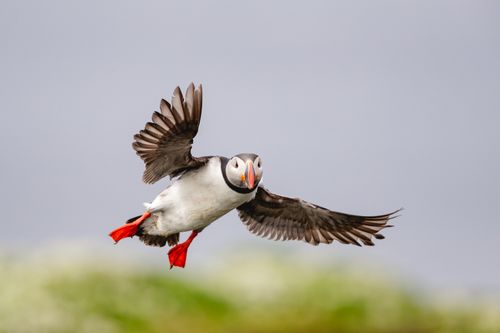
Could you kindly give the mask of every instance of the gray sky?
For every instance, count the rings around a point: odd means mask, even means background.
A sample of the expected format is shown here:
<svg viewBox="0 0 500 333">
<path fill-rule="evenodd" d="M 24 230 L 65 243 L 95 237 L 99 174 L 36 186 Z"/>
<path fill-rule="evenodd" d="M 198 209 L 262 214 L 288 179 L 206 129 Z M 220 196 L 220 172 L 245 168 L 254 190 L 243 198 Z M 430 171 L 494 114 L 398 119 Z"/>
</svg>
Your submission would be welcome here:
<svg viewBox="0 0 500 333">
<path fill-rule="evenodd" d="M 428 285 L 500 291 L 500 265 L 495 263 L 500 252 L 500 221 L 498 217 L 500 190 L 500 115 L 500 5 L 493 1 L 309 1 L 300 3 L 260 1 L 175 1 L 84 1 L 3 1 L 0 16 L 1 185 L 2 219 L 1 248 L 23 249 L 65 240 L 99 245 L 117 257 L 135 251 L 166 265 L 165 249 L 147 249 L 136 241 L 123 241 L 117 251 L 106 235 L 126 218 L 142 213 L 142 202 L 151 200 L 168 183 L 164 180 L 153 186 L 141 184 L 143 165 L 131 148 L 132 135 L 142 128 L 163 97 L 169 97 L 177 84 L 184 89 L 190 81 L 204 84 L 204 116 L 193 151 L 199 155 L 231 155 L 241 152 L 257 152 L 263 157 L 266 187 L 277 193 L 300 197 L 335 210 L 360 214 L 378 214 L 404 207 L 403 216 L 396 220 L 397 227 L 385 232 L 387 238 L 372 249 L 347 246 L 311 246 L 300 243 L 272 243 L 249 234 L 233 212 L 207 229 L 190 249 L 190 260 L 208 262 L 218 260 L 238 246 L 289 251 L 331 262 L 351 259 L 384 263 L 386 269 L 402 273 Z"/>
</svg>

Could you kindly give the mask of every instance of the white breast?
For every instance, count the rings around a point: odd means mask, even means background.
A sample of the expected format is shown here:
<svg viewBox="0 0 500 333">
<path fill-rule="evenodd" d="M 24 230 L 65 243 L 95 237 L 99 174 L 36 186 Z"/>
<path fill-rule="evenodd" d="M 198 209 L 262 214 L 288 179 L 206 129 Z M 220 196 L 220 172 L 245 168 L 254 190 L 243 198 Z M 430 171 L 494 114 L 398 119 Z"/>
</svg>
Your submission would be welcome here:
<svg viewBox="0 0 500 333">
<path fill-rule="evenodd" d="M 220 161 L 219 157 L 215 157 L 210 159 L 207 165 L 197 170 L 186 173 L 168 188 L 157 196 L 150 206 L 150 211 L 159 217 L 157 224 L 159 234 L 165 235 L 202 228 L 206 226 L 233 209 L 254 198 L 256 191 L 246 194 L 240 194 L 230 189 L 225 182 L 222 175 Z"/>
</svg>

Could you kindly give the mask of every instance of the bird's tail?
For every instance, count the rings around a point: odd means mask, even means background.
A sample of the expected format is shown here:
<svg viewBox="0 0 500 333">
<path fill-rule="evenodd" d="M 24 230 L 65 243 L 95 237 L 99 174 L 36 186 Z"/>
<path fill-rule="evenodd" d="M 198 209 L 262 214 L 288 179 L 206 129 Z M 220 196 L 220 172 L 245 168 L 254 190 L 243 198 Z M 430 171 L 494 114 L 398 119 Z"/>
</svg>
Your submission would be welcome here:
<svg viewBox="0 0 500 333">
<path fill-rule="evenodd" d="M 152 214 L 151 220 L 145 221 L 139 225 L 135 234 L 142 241 L 149 246 L 154 246 L 163 247 L 168 243 L 169 246 L 175 246 L 179 241 L 179 233 L 173 234 L 165 237 L 161 235 L 157 234 L 157 230 L 156 223 L 151 223 L 151 221 L 155 221 L 158 217 Z M 131 224 L 138 220 L 141 216 L 141 215 L 130 218 L 126 221 L 126 225 Z M 144 203 L 145 206 L 151 204 Z"/>
<path fill-rule="evenodd" d="M 127 224 L 131 223 L 135 221 L 141 217 L 143 215 L 139 215 L 134 217 L 133 217 L 127 220 L 126 223 Z"/>
<path fill-rule="evenodd" d="M 109 235 L 116 243 L 120 240 L 127 237 L 132 237 L 138 233 L 139 227 L 145 220 L 151 216 L 151 213 L 147 210 L 143 215 L 132 218 L 127 221 L 126 224 L 112 231 Z"/>
</svg>

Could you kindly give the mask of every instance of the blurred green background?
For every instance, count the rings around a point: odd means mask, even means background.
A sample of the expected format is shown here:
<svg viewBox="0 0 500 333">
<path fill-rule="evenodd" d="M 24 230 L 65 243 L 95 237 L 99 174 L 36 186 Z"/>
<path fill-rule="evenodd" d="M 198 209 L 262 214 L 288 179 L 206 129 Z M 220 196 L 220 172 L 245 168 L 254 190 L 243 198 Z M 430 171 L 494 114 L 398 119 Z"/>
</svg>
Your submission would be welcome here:
<svg viewBox="0 0 500 333">
<path fill-rule="evenodd" d="M 0 260 L 0 332 L 380 332 L 500 332 L 500 298 L 473 295 L 463 293 L 425 292 L 380 267 L 358 263 L 328 265 L 317 263 L 308 263 L 302 258 L 280 254 L 239 252 L 230 255 L 216 266 L 204 265 L 169 271 L 166 261 L 162 268 L 136 262 L 114 262 L 100 257 L 92 258 L 91 252 L 69 253 L 51 252 L 40 255 L 5 257 Z"/>
</svg>

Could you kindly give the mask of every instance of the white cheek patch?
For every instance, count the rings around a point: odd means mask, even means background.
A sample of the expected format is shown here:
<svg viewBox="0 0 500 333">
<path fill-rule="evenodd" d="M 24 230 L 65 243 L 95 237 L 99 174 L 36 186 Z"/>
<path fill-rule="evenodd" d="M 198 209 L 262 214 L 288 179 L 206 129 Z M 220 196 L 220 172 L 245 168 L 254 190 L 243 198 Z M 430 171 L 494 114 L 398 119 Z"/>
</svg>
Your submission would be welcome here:
<svg viewBox="0 0 500 333">
<path fill-rule="evenodd" d="M 241 187 L 242 183 L 241 176 L 244 172 L 244 163 L 239 159 L 237 159 L 238 164 L 238 168 L 235 167 L 234 161 L 232 161 L 226 165 L 226 175 L 229 182 L 235 186 L 240 187 Z"/>
<path fill-rule="evenodd" d="M 245 167 L 245 162 L 239 158 L 237 158 L 238 164 L 238 169 L 237 167 L 238 172 L 243 173 L 244 173 Z"/>
<path fill-rule="evenodd" d="M 255 161 L 254 163 L 257 168 L 262 169 L 262 160 L 259 156 Z M 260 167 L 259 165 L 260 163 Z"/>
<path fill-rule="evenodd" d="M 256 179 L 259 179 L 257 180 L 262 181 L 263 174 L 263 170 L 262 167 L 260 168 L 254 168 L 255 170 L 255 175 Z"/>
</svg>

